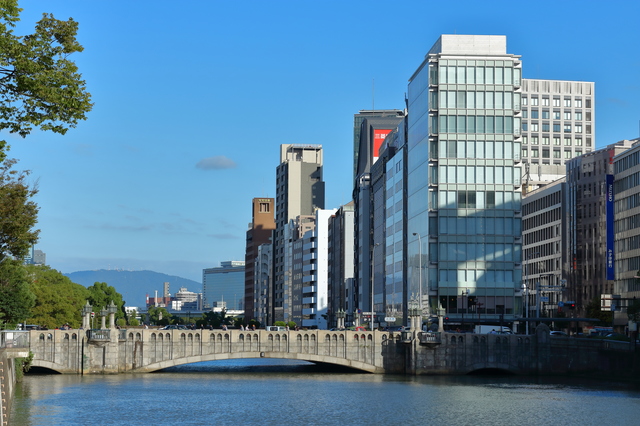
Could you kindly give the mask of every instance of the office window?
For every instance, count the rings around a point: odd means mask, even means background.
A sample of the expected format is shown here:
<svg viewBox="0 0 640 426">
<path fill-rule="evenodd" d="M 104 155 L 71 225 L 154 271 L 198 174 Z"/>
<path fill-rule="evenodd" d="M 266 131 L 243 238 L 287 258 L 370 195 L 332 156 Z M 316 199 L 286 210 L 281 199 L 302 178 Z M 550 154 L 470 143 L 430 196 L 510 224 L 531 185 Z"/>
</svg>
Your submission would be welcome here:
<svg viewBox="0 0 640 426">
<path fill-rule="evenodd" d="M 259 212 L 262 213 L 269 213 L 270 211 L 270 204 L 268 203 L 259 203 Z"/>
<path fill-rule="evenodd" d="M 582 155 L 582 151 L 580 150 L 576 150 L 575 153 L 575 157 L 581 156 Z"/>
<path fill-rule="evenodd" d="M 592 143 L 591 138 L 586 138 L 586 145 L 587 147 L 591 147 L 592 145 Z"/>
<path fill-rule="evenodd" d="M 531 123 L 531 131 L 533 132 L 537 132 L 539 131 L 539 127 L 538 123 Z"/>
<path fill-rule="evenodd" d="M 570 137 L 566 137 L 565 136 L 564 141 L 565 146 L 571 146 L 572 144 L 571 138 Z"/>
<path fill-rule="evenodd" d="M 558 145 L 557 146 L 561 145 L 561 141 L 560 137 L 555 137 L 553 138 L 554 142 L 554 145 Z"/>
<path fill-rule="evenodd" d="M 553 119 L 555 120 L 559 120 L 561 118 L 561 114 L 560 111 L 554 111 L 553 114 Z"/>
<path fill-rule="evenodd" d="M 550 138 L 547 136 L 543 136 L 542 139 L 542 144 L 545 145 L 549 145 L 550 143 Z"/>
<path fill-rule="evenodd" d="M 586 99 L 585 102 L 585 108 L 591 108 L 591 99 Z"/>
<path fill-rule="evenodd" d="M 571 98 L 565 98 L 564 101 L 564 107 L 571 107 Z"/>
<path fill-rule="evenodd" d="M 532 148 L 531 151 L 531 156 L 537 158 L 539 155 L 539 150 L 536 148 Z"/>
<path fill-rule="evenodd" d="M 559 96 L 558 98 L 554 97 L 553 102 L 553 106 L 555 107 L 559 107 L 561 106 L 561 102 Z"/>
<path fill-rule="evenodd" d="M 522 148 L 522 154 L 521 154 L 523 158 L 526 158 L 528 154 L 528 152 L 527 148 Z"/>
<path fill-rule="evenodd" d="M 531 144 L 533 145 L 537 145 L 539 143 L 539 139 L 538 136 L 532 136 L 531 139 Z"/>
<path fill-rule="evenodd" d="M 542 125 L 542 131 L 545 132 L 549 132 L 550 130 L 550 124 L 547 122 L 543 122 Z"/>
<path fill-rule="evenodd" d="M 566 150 L 565 152 L 564 150 L 565 158 L 565 159 L 569 159 L 572 158 L 572 152 L 570 150 Z"/>
<path fill-rule="evenodd" d="M 548 149 L 543 149 L 542 152 L 542 158 L 548 158 L 546 159 L 550 158 L 550 150 Z"/>
<path fill-rule="evenodd" d="M 582 100 L 580 99 L 575 99 L 575 107 L 578 108 L 582 108 Z"/>
<path fill-rule="evenodd" d="M 532 97 L 531 100 L 531 105 L 533 106 L 537 106 L 539 105 L 539 101 L 538 97 Z"/>
<path fill-rule="evenodd" d="M 531 112 L 531 118 L 534 119 L 538 119 L 539 117 L 539 113 L 538 109 L 532 109 Z"/>
<path fill-rule="evenodd" d="M 565 111 L 564 114 L 564 120 L 571 120 L 571 112 Z"/>
<path fill-rule="evenodd" d="M 582 146 L 582 138 L 576 138 L 575 141 L 575 145 L 578 146 Z"/>
<path fill-rule="evenodd" d="M 582 120 L 582 112 L 575 112 L 574 117 L 575 115 L 575 120 L 580 121 Z"/>
<path fill-rule="evenodd" d="M 556 158 L 561 158 L 561 151 L 559 150 L 554 150 L 553 153 L 553 157 Z"/>
<path fill-rule="evenodd" d="M 523 144 L 527 144 L 528 142 L 528 138 L 525 134 L 522 138 L 522 142 Z"/>
<path fill-rule="evenodd" d="M 565 124 L 564 127 L 564 132 L 567 133 L 571 133 L 572 126 L 570 125 L 572 124 Z"/>
<path fill-rule="evenodd" d="M 522 118 L 528 118 L 528 110 L 524 109 L 526 110 L 522 110 Z"/>
<path fill-rule="evenodd" d="M 522 122 L 522 131 L 528 131 L 528 123 L 526 122 Z"/>
<path fill-rule="evenodd" d="M 575 132 L 578 133 L 582 133 L 582 124 L 576 124 L 575 127 Z"/>
<path fill-rule="evenodd" d="M 522 105 L 524 106 L 528 105 L 528 98 L 525 96 L 523 96 L 522 99 Z"/>
<path fill-rule="evenodd" d="M 549 106 L 549 98 L 547 97 L 543 97 L 542 100 L 542 105 L 545 106 Z"/>
<path fill-rule="evenodd" d="M 549 110 L 543 110 L 542 113 L 542 118 L 544 119 L 548 119 L 550 118 L 550 114 Z"/>
<path fill-rule="evenodd" d="M 560 132 L 561 130 L 561 125 L 558 123 L 554 123 L 553 126 L 553 132 Z"/>
</svg>

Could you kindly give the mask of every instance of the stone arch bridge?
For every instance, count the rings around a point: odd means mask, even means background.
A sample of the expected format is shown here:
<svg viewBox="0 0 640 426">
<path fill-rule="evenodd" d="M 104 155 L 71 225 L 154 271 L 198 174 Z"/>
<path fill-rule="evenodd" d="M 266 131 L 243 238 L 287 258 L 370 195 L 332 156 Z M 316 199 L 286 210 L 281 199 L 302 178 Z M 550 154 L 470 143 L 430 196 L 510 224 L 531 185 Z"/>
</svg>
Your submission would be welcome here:
<svg viewBox="0 0 640 426">
<path fill-rule="evenodd" d="M 639 352 L 631 343 L 556 336 L 550 336 L 548 328 L 543 325 L 532 335 L 492 335 L 456 333 L 369 332 L 312 330 L 308 331 L 171 330 L 131 329 L 29 331 L 28 347 L 34 356 L 32 365 L 68 374 L 96 374 L 145 373 L 179 365 L 207 361 L 249 358 L 278 358 L 331 364 L 371 373 L 396 374 L 467 374 L 483 370 L 498 370 L 519 375 L 618 374 L 624 377 L 640 368 Z"/>
</svg>

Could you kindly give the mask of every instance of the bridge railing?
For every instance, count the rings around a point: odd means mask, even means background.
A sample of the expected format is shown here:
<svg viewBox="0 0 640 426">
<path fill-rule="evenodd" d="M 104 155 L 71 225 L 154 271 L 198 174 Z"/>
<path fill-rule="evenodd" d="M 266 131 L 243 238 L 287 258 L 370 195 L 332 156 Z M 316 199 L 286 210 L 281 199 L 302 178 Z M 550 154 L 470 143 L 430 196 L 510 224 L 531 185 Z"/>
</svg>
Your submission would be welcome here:
<svg viewBox="0 0 640 426">
<path fill-rule="evenodd" d="M 420 332 L 418 338 L 419 336 L 419 342 L 422 344 L 441 344 L 441 333 L 439 332 Z"/>
<path fill-rule="evenodd" d="M 0 333 L 0 348 L 29 348 L 30 342 L 29 335 L 29 331 L 7 330 L 2 330 Z"/>
<path fill-rule="evenodd" d="M 106 329 L 92 329 L 87 331 L 87 335 L 89 340 L 100 341 L 106 341 L 110 340 L 110 330 Z"/>
</svg>

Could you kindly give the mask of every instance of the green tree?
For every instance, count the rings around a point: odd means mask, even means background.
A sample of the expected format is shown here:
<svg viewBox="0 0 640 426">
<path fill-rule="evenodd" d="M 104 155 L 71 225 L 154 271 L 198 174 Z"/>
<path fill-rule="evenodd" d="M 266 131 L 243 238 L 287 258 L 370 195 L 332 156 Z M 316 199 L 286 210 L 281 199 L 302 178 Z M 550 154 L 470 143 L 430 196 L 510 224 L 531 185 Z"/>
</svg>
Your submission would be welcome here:
<svg viewBox="0 0 640 426">
<path fill-rule="evenodd" d="M 149 322 L 158 325 L 166 325 L 170 324 L 171 314 L 163 307 L 149 307 L 147 313 L 148 318 Z"/>
<path fill-rule="evenodd" d="M 609 326 L 612 322 L 612 316 L 611 312 L 607 311 L 603 311 L 601 308 L 601 302 L 600 298 L 596 296 L 589 303 L 585 308 L 587 317 L 597 319 L 600 321 L 597 325 L 605 325 Z"/>
<path fill-rule="evenodd" d="M 83 286 L 73 282 L 67 277 L 58 271 L 47 266 L 39 265 L 28 265 L 26 269 L 31 279 L 30 286 L 35 296 L 35 304 L 28 319 L 29 323 L 41 325 L 50 328 L 55 328 L 67 323 L 74 328 L 80 327 L 82 323 L 81 312 L 84 305 L 89 297 L 89 291 Z"/>
<path fill-rule="evenodd" d="M 117 309 L 115 316 L 116 321 L 121 318 L 125 319 L 125 313 L 124 308 L 125 302 L 123 299 L 121 294 L 117 292 L 115 288 L 103 282 L 95 282 L 93 285 L 88 287 L 89 295 L 88 301 L 93 308 L 93 312 L 99 313 L 102 309 L 104 309 L 113 302 L 116 305 Z"/>
<path fill-rule="evenodd" d="M 29 317 L 31 310 L 35 303 L 35 296 L 29 286 L 29 279 L 26 269 L 20 262 L 10 259 L 4 259 L 0 264 L 0 322 L 15 325 L 23 321 Z"/>
<path fill-rule="evenodd" d="M 215 312 L 211 311 L 203 313 L 204 321 L 204 325 L 210 326 L 214 328 L 220 328 L 224 324 L 229 324 L 229 318 L 226 317 L 226 310 L 222 310 L 221 312 Z"/>
<path fill-rule="evenodd" d="M 17 161 L 12 159 L 4 159 L 0 164 L 0 262 L 9 257 L 21 259 L 27 255 L 31 246 L 37 242 L 39 231 L 33 229 L 37 221 L 38 206 L 30 199 L 37 193 L 37 188 L 29 186 L 26 180 L 29 173 L 25 171 L 19 172 L 12 169 Z M 0 155 L 2 155 L 2 144 L 0 140 Z"/>
<path fill-rule="evenodd" d="M 91 97 L 75 63 L 69 59 L 71 54 L 83 51 L 83 47 L 75 40 L 79 24 L 70 18 L 66 21 L 56 20 L 52 14 L 43 14 L 43 18 L 36 23 L 34 34 L 19 37 L 13 33 L 21 11 L 16 0 L 1 0 L 0 5 L 0 130 L 5 129 L 24 137 L 35 128 L 56 133 L 65 134 L 68 129 L 75 127 L 80 120 L 86 119 L 86 115 L 92 108 Z"/>
</svg>

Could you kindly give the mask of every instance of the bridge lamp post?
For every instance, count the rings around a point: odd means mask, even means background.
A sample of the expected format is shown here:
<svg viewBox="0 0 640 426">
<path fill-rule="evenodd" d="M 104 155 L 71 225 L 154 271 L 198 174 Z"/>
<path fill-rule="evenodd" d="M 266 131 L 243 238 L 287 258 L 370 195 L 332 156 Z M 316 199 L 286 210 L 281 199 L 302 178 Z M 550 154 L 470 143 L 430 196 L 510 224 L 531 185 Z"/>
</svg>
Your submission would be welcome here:
<svg viewBox="0 0 640 426">
<path fill-rule="evenodd" d="M 373 332 L 375 314 L 374 309 L 374 293 L 375 273 L 374 269 L 375 265 L 375 250 L 381 243 L 376 243 L 372 246 L 371 273 L 371 322 L 370 327 Z"/>
<path fill-rule="evenodd" d="M 465 309 L 464 304 L 465 296 L 468 297 L 469 291 L 469 289 L 466 289 L 461 292 L 462 299 L 461 304 L 462 325 L 462 331 L 464 331 L 464 313 Z"/>
<path fill-rule="evenodd" d="M 529 322 L 527 321 L 528 315 L 528 301 L 527 290 L 527 286 L 524 282 L 522 285 L 523 296 L 524 302 L 524 306 L 525 312 L 524 310 L 525 324 L 525 332 L 528 336 L 529 332 Z"/>
<path fill-rule="evenodd" d="M 422 275 L 422 253 L 421 234 L 416 232 L 412 235 L 418 237 L 419 247 L 419 307 L 421 320 L 420 321 L 420 329 L 422 329 L 423 302 Z"/>
<path fill-rule="evenodd" d="M 107 310 L 109 314 L 109 324 L 110 322 L 109 328 L 115 328 L 115 314 L 117 311 L 117 307 L 112 300 L 110 304 L 108 305 Z"/>
</svg>

